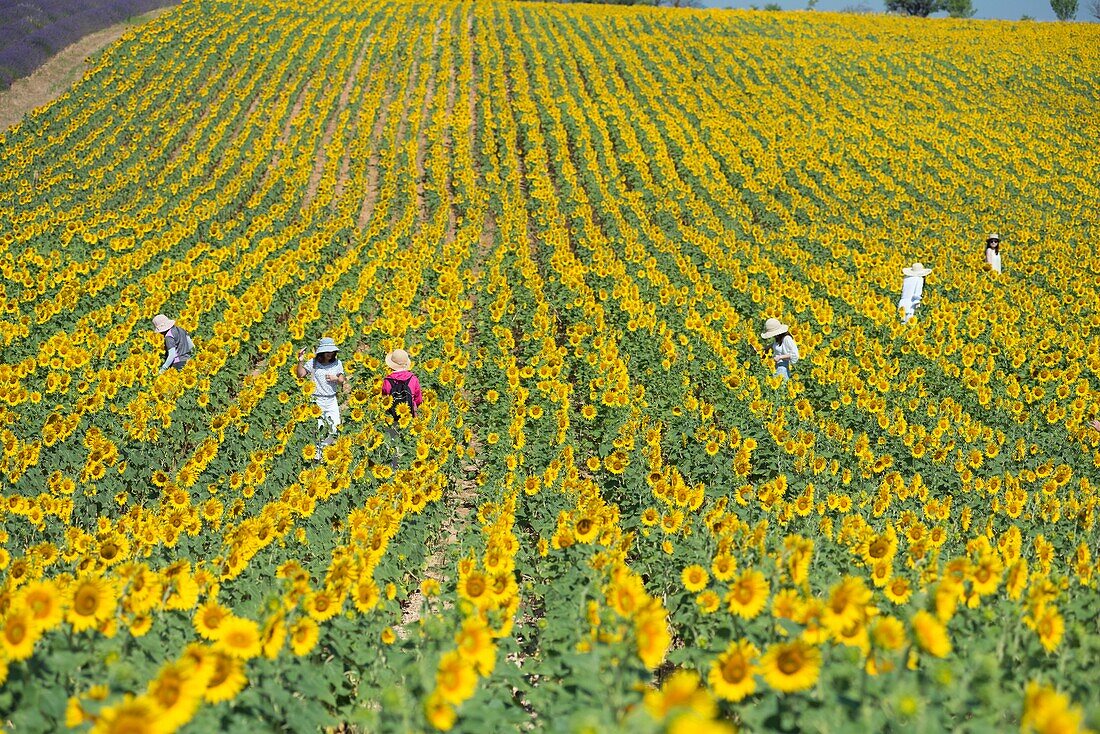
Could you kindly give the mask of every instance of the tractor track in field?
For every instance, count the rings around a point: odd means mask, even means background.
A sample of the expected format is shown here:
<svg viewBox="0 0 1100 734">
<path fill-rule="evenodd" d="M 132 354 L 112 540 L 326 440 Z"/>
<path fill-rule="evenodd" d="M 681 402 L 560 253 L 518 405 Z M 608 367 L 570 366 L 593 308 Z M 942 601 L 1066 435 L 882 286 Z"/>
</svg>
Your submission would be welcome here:
<svg viewBox="0 0 1100 734">
<path fill-rule="evenodd" d="M 347 109 L 353 89 L 366 54 L 371 37 L 367 37 L 361 44 L 352 67 L 346 79 L 339 98 L 337 106 L 326 126 L 314 157 L 314 162 L 306 191 L 301 206 L 303 211 L 308 210 L 313 202 L 321 182 L 327 159 L 327 152 L 335 134 L 337 125 L 343 112 Z"/>
<path fill-rule="evenodd" d="M 475 428 L 469 446 L 472 455 L 462 468 L 462 475 L 453 478 L 456 491 L 449 497 L 445 494 L 443 499 L 445 507 L 444 518 L 437 541 L 430 549 L 422 571 L 423 577 L 433 579 L 442 584 L 447 578 L 449 551 L 459 544 L 462 530 L 476 506 L 477 492 L 477 477 L 481 471 L 481 463 L 475 458 L 480 456 L 482 444 Z M 480 281 L 483 263 L 492 250 L 494 242 L 492 216 L 487 213 L 479 238 L 475 258 L 472 282 Z M 411 592 L 403 609 L 401 627 L 405 628 L 421 619 L 425 599 L 419 587 Z M 471 78 L 467 101 L 471 113 L 468 134 L 472 149 L 477 138 L 476 115 L 472 113 L 476 107 L 476 83 Z M 447 94 L 446 115 L 451 118 L 457 98 L 457 66 L 452 61 L 451 76 Z M 445 237 L 450 241 L 454 240 L 457 227 L 452 189 L 447 185 L 449 220 Z M 471 292 L 468 315 L 476 311 L 478 291 L 475 287 Z M 471 340 L 476 335 L 475 321 L 470 317 L 468 330 Z M 466 29 L 472 40 L 473 14 L 467 16 Z M 454 142 L 449 131 L 445 137 L 444 146 L 450 151 Z"/>
</svg>

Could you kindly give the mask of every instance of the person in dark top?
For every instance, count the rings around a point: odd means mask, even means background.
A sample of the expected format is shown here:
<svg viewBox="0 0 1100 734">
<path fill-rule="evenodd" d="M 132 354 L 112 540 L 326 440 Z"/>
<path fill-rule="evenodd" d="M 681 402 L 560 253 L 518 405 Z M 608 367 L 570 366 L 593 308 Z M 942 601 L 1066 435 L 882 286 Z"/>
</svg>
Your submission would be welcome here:
<svg viewBox="0 0 1100 734">
<path fill-rule="evenodd" d="M 193 355 L 194 345 L 189 334 L 173 320 L 162 314 L 158 314 L 152 319 L 153 330 L 163 335 L 165 344 L 164 361 L 158 372 L 163 372 L 168 369 L 181 369 Z"/>
</svg>

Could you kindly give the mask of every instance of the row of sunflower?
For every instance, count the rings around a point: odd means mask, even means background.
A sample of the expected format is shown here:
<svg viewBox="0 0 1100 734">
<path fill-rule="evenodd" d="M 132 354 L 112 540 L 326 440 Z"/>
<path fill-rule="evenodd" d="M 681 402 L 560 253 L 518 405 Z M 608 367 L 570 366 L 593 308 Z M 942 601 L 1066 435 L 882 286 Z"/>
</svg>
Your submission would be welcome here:
<svg viewBox="0 0 1100 734">
<path fill-rule="evenodd" d="M 1099 62 L 1087 28 L 812 15 L 341 0 L 305 7 L 270 0 L 234 7 L 198 0 L 124 36 L 72 90 L 4 135 L 0 147 L 1 384 L 0 711 L 26 730 L 246 730 L 354 723 L 368 730 L 555 728 L 670 730 L 890 728 L 1073 730 L 1094 717 L 1089 657 L 1098 647 L 1096 436 L 1090 429 L 1100 358 L 1090 343 L 1097 281 L 1084 202 L 1098 193 L 1087 154 L 1097 104 L 1079 73 Z M 337 339 L 351 383 L 340 436 L 314 465 L 316 408 L 290 372 L 297 348 L 323 334 Z M 382 353 L 407 347 L 427 390 L 422 410 L 390 433 L 377 385 Z M 791 382 L 778 383 L 759 357 L 758 324 L 772 314 L 792 323 L 803 357 Z M 158 376 L 147 317 L 173 311 L 198 344 L 187 367 Z M 922 314 L 903 325 L 894 309 L 900 267 L 916 258 L 933 265 Z M 983 272 L 973 232 L 1008 231 L 1004 274 Z"/>
</svg>

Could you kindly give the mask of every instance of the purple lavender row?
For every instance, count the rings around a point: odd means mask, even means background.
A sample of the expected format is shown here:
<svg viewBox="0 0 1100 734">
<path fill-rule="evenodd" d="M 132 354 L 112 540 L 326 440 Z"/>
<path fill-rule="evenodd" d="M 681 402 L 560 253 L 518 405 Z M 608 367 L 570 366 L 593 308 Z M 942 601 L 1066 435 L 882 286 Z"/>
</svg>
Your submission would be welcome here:
<svg viewBox="0 0 1100 734">
<path fill-rule="evenodd" d="M 28 75 L 56 53 L 84 36 L 156 8 L 177 4 L 177 0 L 40 0 L 36 1 L 0 0 L 0 90 L 8 89 L 15 79 Z"/>
</svg>

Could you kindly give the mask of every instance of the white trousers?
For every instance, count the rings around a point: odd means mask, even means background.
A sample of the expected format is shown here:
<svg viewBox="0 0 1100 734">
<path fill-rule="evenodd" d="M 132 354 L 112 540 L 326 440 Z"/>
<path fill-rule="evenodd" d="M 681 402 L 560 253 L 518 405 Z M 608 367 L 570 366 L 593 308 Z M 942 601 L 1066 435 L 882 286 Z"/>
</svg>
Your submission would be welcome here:
<svg viewBox="0 0 1100 734">
<path fill-rule="evenodd" d="M 316 459 L 321 460 L 323 447 L 334 443 L 337 429 L 341 424 L 338 400 L 336 396 L 327 397 L 323 396 L 315 396 L 315 401 L 323 413 L 318 419 L 318 433 L 321 438 L 317 445 L 316 454 Z"/>
</svg>

